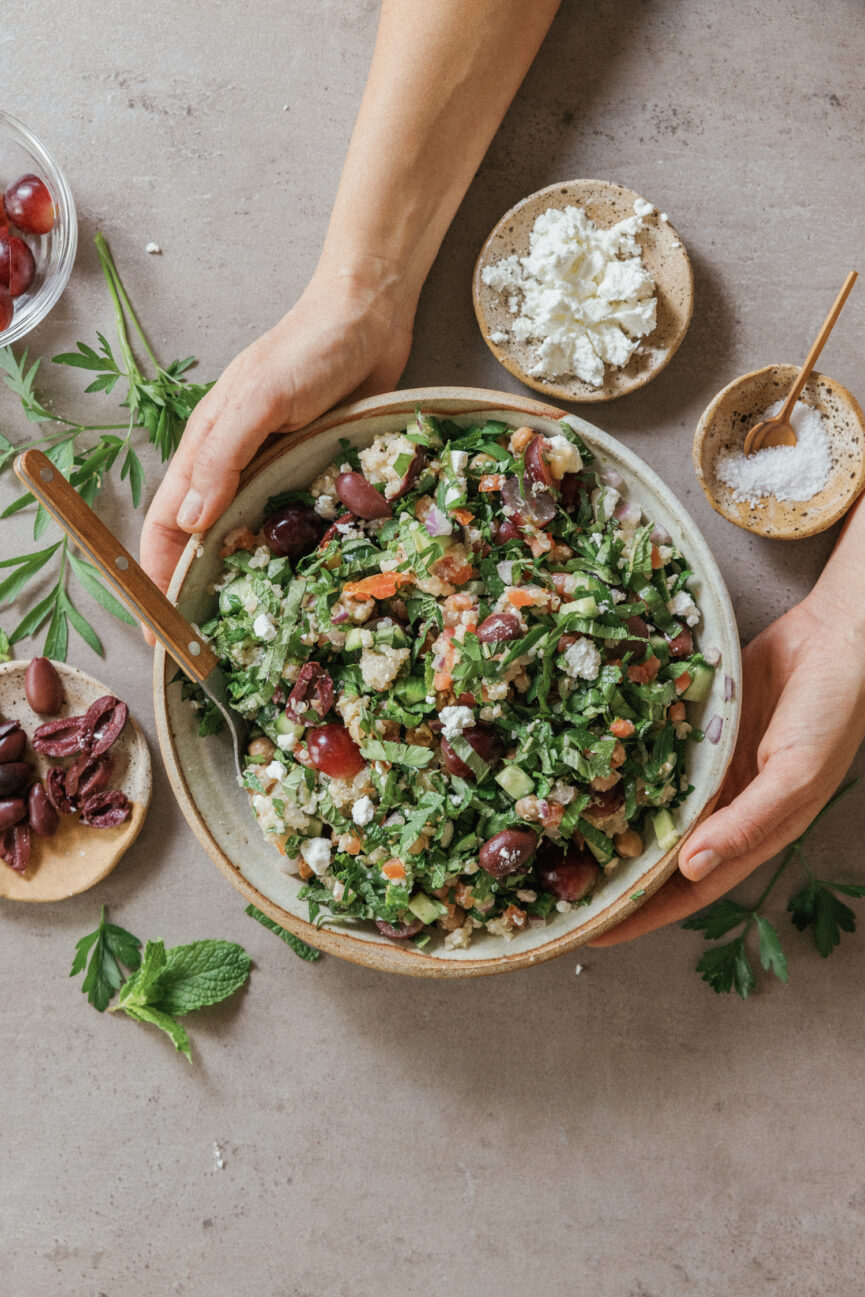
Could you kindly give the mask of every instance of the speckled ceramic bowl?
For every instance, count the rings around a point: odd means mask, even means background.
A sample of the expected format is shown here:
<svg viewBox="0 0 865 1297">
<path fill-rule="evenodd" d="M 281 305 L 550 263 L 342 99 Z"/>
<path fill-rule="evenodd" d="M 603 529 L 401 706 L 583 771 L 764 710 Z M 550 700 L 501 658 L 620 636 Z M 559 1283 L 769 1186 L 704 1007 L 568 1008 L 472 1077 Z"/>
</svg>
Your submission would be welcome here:
<svg viewBox="0 0 865 1297">
<path fill-rule="evenodd" d="M 112 829 L 97 829 L 81 824 L 76 816 L 61 816 L 57 833 L 49 840 L 31 836 L 31 863 L 25 875 L 19 875 L 0 860 L 0 896 L 15 901 L 45 902 L 61 900 L 93 887 L 112 871 L 142 829 L 151 797 L 151 764 L 146 739 L 131 714 L 122 735 L 111 748 L 115 763 L 111 784 L 124 790 L 133 806 L 131 816 L 124 824 Z M 45 718 L 34 713 L 25 699 L 24 680 L 29 660 L 0 664 L 0 717 L 18 720 L 30 738 Z M 112 692 L 108 687 L 76 668 L 56 662 L 64 687 L 64 702 L 60 715 L 80 715 L 97 699 Z M 28 746 L 28 756 L 43 778 L 50 766 L 67 763 L 35 753 Z"/>
<path fill-rule="evenodd" d="M 646 229 L 635 237 L 642 248 L 643 262 L 656 285 L 657 323 L 654 330 L 643 340 L 625 367 L 617 369 L 606 367 L 603 385 L 597 388 L 574 377 L 548 381 L 529 374 L 534 360 L 534 346 L 509 339 L 505 342 L 493 342 L 492 337 L 508 330 L 515 317 L 508 311 L 507 296 L 482 283 L 483 268 L 510 255 L 527 255 L 530 233 L 539 215 L 551 208 L 582 207 L 599 228 L 608 228 L 634 213 L 634 203 L 642 197 L 628 188 L 603 180 L 575 180 L 552 185 L 525 198 L 502 217 L 484 243 L 476 263 L 473 279 L 473 300 L 477 319 L 486 343 L 498 360 L 523 383 L 548 397 L 575 402 L 597 402 L 610 400 L 643 386 L 664 369 L 683 340 L 693 314 L 693 274 L 687 252 L 675 228 L 655 209 L 645 219 Z"/>
<path fill-rule="evenodd" d="M 768 407 L 788 394 L 800 369 L 792 365 L 770 365 L 735 379 L 716 396 L 699 420 L 692 452 L 697 477 L 712 507 L 731 522 L 758 535 L 781 539 L 800 539 L 825 530 L 843 516 L 865 486 L 865 415 L 855 398 L 843 386 L 819 372 L 812 373 L 799 400 L 817 409 L 823 417 L 831 446 L 832 464 L 829 480 L 823 490 L 807 502 L 780 501 L 769 495 L 756 504 L 735 500 L 731 489 L 717 476 L 716 468 L 720 454 L 728 450 L 742 450 L 746 434 Z"/>
<path fill-rule="evenodd" d="M 469 949 L 446 953 L 437 938 L 424 952 L 386 940 L 371 924 L 351 922 L 316 929 L 306 920 L 306 903 L 298 899 L 299 880 L 280 869 L 282 857 L 265 841 L 250 809 L 247 794 L 238 787 L 228 737 L 198 738 L 196 715 L 169 681 L 176 671 L 157 647 L 154 679 L 157 731 L 171 782 L 186 817 L 204 848 L 239 891 L 273 919 L 321 949 L 352 961 L 392 972 L 437 977 L 489 974 L 530 966 L 571 950 L 619 922 L 656 890 L 675 868 L 677 849 L 665 853 L 651 844 L 639 859 L 623 861 L 588 904 L 507 940 L 479 934 Z M 490 391 L 458 388 L 433 388 L 407 391 L 363 401 L 333 412 L 306 429 L 275 442 L 246 471 L 238 496 L 219 523 L 203 536 L 192 538 L 175 573 L 169 593 L 188 618 L 200 623 L 212 614 L 215 602 L 212 587 L 223 571 L 219 551 L 225 533 L 241 524 L 259 527 L 267 499 L 283 489 L 305 487 L 336 456 L 341 436 L 362 447 L 378 434 L 403 429 L 416 407 L 470 423 L 496 417 L 515 427 L 526 424 L 553 435 L 563 413 L 537 401 Z M 737 733 L 741 670 L 738 634 L 731 604 L 718 568 L 702 536 L 677 499 L 649 467 L 627 449 L 587 422 L 568 416 L 580 434 L 624 479 L 631 493 L 683 549 L 699 578 L 694 585 L 704 615 L 701 644 L 720 650 L 722 665 L 708 698 L 696 708 L 696 722 L 716 714 L 724 718 L 720 742 L 693 745 L 689 772 L 696 791 L 674 814 L 683 838 L 695 825 L 717 796 L 732 754 Z M 733 678 L 733 699 L 724 701 L 724 673 Z"/>
</svg>

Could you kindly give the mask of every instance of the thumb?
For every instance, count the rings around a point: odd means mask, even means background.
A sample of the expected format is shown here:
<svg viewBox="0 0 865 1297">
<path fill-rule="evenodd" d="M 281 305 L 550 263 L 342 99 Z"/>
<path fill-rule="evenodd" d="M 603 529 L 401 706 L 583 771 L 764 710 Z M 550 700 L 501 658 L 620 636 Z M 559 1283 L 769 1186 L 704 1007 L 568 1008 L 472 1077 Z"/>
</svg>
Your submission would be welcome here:
<svg viewBox="0 0 865 1297">
<path fill-rule="evenodd" d="M 679 868 L 685 877 L 695 882 L 704 878 L 723 863 L 735 860 L 748 872 L 770 858 L 796 838 L 810 823 L 825 798 L 803 779 L 803 761 L 792 753 L 782 752 L 770 757 L 763 768 L 734 800 L 713 814 L 690 835 L 679 855 Z"/>
</svg>

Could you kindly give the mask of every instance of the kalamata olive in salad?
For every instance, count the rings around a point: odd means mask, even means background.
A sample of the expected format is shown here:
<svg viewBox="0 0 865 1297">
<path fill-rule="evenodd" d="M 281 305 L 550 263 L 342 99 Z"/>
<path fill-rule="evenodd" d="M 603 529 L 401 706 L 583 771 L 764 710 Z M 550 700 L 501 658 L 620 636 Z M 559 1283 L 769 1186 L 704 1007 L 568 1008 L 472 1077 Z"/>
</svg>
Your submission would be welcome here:
<svg viewBox="0 0 865 1297">
<path fill-rule="evenodd" d="M 479 862 L 482 868 L 495 877 L 500 878 L 519 871 L 525 867 L 538 846 L 538 836 L 533 830 L 524 828 L 512 828 L 501 831 L 485 842 L 479 853 Z"/>
<path fill-rule="evenodd" d="M 32 251 L 25 242 L 5 229 L 0 229 L 0 284 L 7 289 L 11 297 L 15 298 L 26 292 L 33 280 L 36 268 Z"/>
<path fill-rule="evenodd" d="M 600 790 L 592 790 L 590 805 L 584 810 L 584 815 L 591 820 L 602 819 L 614 814 L 625 804 L 625 789 L 623 781 L 619 780 L 611 788 Z"/>
<path fill-rule="evenodd" d="M 13 725 L 0 739 L 0 765 L 20 761 L 25 751 L 27 743 L 27 737 L 22 728 Z"/>
<path fill-rule="evenodd" d="M 395 500 L 401 498 L 410 492 L 428 462 L 426 453 L 420 446 L 414 453 L 397 492 L 391 498 Z"/>
<path fill-rule="evenodd" d="M 34 657 L 29 664 L 25 676 L 25 695 L 30 706 L 38 715 L 53 716 L 59 712 L 63 702 L 63 688 L 61 679 L 52 661 L 46 657 Z"/>
<path fill-rule="evenodd" d="M 58 813 L 48 798 L 45 788 L 40 782 L 32 786 L 29 793 L 27 808 L 29 823 L 32 830 L 43 838 L 50 838 L 55 834 L 59 823 Z"/>
<path fill-rule="evenodd" d="M 307 724 L 311 720 L 322 721 L 334 703 L 334 684 L 332 678 L 318 663 L 313 662 L 304 664 L 289 696 L 285 710 L 287 717 L 292 721 Z"/>
<path fill-rule="evenodd" d="M 481 622 L 477 629 L 477 637 L 481 642 L 490 643 L 502 642 L 520 638 L 524 633 L 524 627 L 519 617 L 515 613 L 500 612 L 491 614 Z"/>
<path fill-rule="evenodd" d="M 627 625 L 630 635 L 634 637 L 619 641 L 616 646 L 617 653 L 622 654 L 626 652 L 632 653 L 637 660 L 641 660 L 645 655 L 650 632 L 648 625 L 642 616 L 636 614 L 627 618 Z"/>
<path fill-rule="evenodd" d="M 352 779 L 362 770 L 365 764 L 359 748 L 343 724 L 332 723 L 314 727 L 308 730 L 306 735 L 310 761 L 313 766 L 323 773 L 339 779 Z"/>
<path fill-rule="evenodd" d="M 375 925 L 382 934 L 393 940 L 405 940 L 417 934 L 425 926 L 420 918 L 416 918 L 410 922 L 402 923 L 398 927 L 379 919 L 375 919 Z"/>
<path fill-rule="evenodd" d="M 545 453 L 546 439 L 538 434 L 528 444 L 524 453 L 525 475 L 527 482 L 534 486 L 538 484 L 546 488 L 553 488 L 555 481 L 553 474 Z"/>
<path fill-rule="evenodd" d="M 6 797 L 17 792 L 27 784 L 33 772 L 32 766 L 27 761 L 14 761 L 0 765 L 0 797 Z"/>
<path fill-rule="evenodd" d="M 49 191 L 44 181 L 34 174 L 27 174 L 22 176 L 7 188 L 3 197 L 3 203 L 8 220 L 25 232 L 42 235 L 47 233 L 52 229 L 55 219 L 55 207 Z"/>
<path fill-rule="evenodd" d="M 503 744 L 496 730 L 490 726 L 478 725 L 464 730 L 461 735 L 488 766 L 496 765 L 503 751 Z M 447 770 L 458 777 L 467 780 L 476 778 L 471 768 L 460 759 L 447 739 L 442 739 L 441 746 L 442 759 Z"/>
<path fill-rule="evenodd" d="M 19 797 L 0 799 L 0 833 L 24 819 L 27 814 L 27 804 L 23 798 Z"/>
<path fill-rule="evenodd" d="M 352 471 L 338 475 L 335 481 L 335 491 L 342 503 L 360 518 L 370 520 L 390 517 L 392 513 L 391 505 L 361 473 Z"/>
<path fill-rule="evenodd" d="M 676 659 L 689 656 L 693 650 L 693 637 L 691 632 L 687 627 L 683 627 L 678 635 L 672 639 L 667 640 L 669 653 L 671 658 Z"/>
<path fill-rule="evenodd" d="M 540 887 L 556 896 L 560 900 L 575 902 L 584 898 L 595 886 L 600 876 L 600 868 L 589 851 L 572 844 L 564 851 L 557 850 L 545 851 L 542 857 L 535 863 L 535 873 Z"/>
<path fill-rule="evenodd" d="M 294 561 L 312 552 L 318 545 L 327 527 L 326 522 L 311 508 L 298 502 L 287 505 L 266 519 L 263 530 L 266 542 L 272 553 L 279 557 L 287 557 Z"/>
</svg>

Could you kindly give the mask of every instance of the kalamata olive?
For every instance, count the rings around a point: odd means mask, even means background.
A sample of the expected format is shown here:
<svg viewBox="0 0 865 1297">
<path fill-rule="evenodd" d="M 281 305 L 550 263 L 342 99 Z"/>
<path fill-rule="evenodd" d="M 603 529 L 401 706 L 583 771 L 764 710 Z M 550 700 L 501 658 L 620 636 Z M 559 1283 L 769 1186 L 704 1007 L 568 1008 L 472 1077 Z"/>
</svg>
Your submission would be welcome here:
<svg viewBox="0 0 865 1297">
<path fill-rule="evenodd" d="M 0 738 L 0 764 L 19 761 L 26 749 L 27 739 L 25 732 L 19 727 L 12 727 L 4 737 Z"/>
<path fill-rule="evenodd" d="M 113 695 L 106 695 L 94 701 L 90 706 L 82 719 L 80 731 L 80 748 L 93 756 L 97 756 L 107 751 L 119 737 L 125 726 L 128 715 L 128 706 Z"/>
<path fill-rule="evenodd" d="M 506 480 L 501 490 L 501 499 L 509 516 L 519 525 L 527 522 L 537 525 L 543 525 L 549 522 L 556 516 L 557 506 L 550 491 L 535 483 L 530 487 L 527 481 L 527 494 L 523 495 L 520 489 L 518 478 L 513 477 Z"/>
<path fill-rule="evenodd" d="M 579 501 L 580 491 L 584 487 L 584 483 L 580 475 L 576 473 L 566 473 L 559 484 L 560 506 L 568 512 L 572 512 Z"/>
<path fill-rule="evenodd" d="M 693 647 L 693 637 L 691 632 L 687 627 L 683 627 L 678 635 L 672 639 L 667 640 L 670 657 L 674 659 L 685 657 L 691 654 Z"/>
<path fill-rule="evenodd" d="M 31 843 L 29 826 L 23 822 L 19 822 L 6 830 L 0 837 L 0 856 L 12 869 L 21 874 L 25 873 L 29 864 Z"/>
<path fill-rule="evenodd" d="M 623 781 L 619 780 L 611 788 L 602 790 L 592 790 L 590 803 L 582 813 L 590 820 L 602 819 L 614 814 L 625 804 L 625 790 Z"/>
<path fill-rule="evenodd" d="M 60 718 L 46 722 L 37 728 L 33 736 L 32 745 L 35 751 L 54 757 L 67 757 L 78 753 L 81 749 L 82 725 L 85 717 L 75 716 Z"/>
<path fill-rule="evenodd" d="M 0 765 L 0 797 L 6 797 L 15 793 L 27 783 L 33 772 L 32 766 L 27 761 L 15 761 Z"/>
<path fill-rule="evenodd" d="M 337 722 L 315 727 L 307 731 L 307 743 L 311 764 L 320 771 L 333 777 L 341 779 L 353 779 L 364 767 L 365 763 L 359 748 L 345 727 Z"/>
<path fill-rule="evenodd" d="M 331 677 L 320 664 L 313 662 L 304 665 L 291 692 L 285 709 L 286 715 L 292 721 L 305 724 L 322 721 L 332 706 L 334 698 L 334 685 Z"/>
<path fill-rule="evenodd" d="M 367 520 L 390 517 L 392 513 L 391 505 L 360 472 L 349 472 L 338 475 L 335 482 L 336 494 L 341 501 L 360 518 Z"/>
<path fill-rule="evenodd" d="M 63 687 L 61 679 L 52 661 L 46 657 L 34 657 L 29 664 L 25 676 L 25 694 L 28 702 L 33 711 L 42 716 L 54 716 L 58 714 L 63 702 Z"/>
<path fill-rule="evenodd" d="M 46 792 L 51 803 L 60 814 L 72 814 L 77 808 L 77 803 L 68 793 L 66 789 L 66 779 L 70 772 L 60 767 L 52 767 L 47 772 L 45 778 Z"/>
<path fill-rule="evenodd" d="M 4 738 L 14 730 L 22 728 L 17 720 L 8 720 L 6 721 L 0 721 L 0 739 Z"/>
<path fill-rule="evenodd" d="M 494 727 L 478 725 L 464 730 L 461 735 L 488 766 L 494 766 L 499 760 L 503 751 L 503 743 Z M 452 746 L 447 740 L 443 739 L 441 745 L 442 758 L 445 766 L 449 772 L 463 779 L 475 779 L 474 773 L 456 754 Z"/>
<path fill-rule="evenodd" d="M 545 851 L 542 857 L 535 863 L 535 873 L 540 889 L 551 893 L 560 900 L 575 902 L 586 896 L 595 886 L 600 875 L 600 868 L 589 851 L 572 844 L 563 852 L 559 850 Z"/>
<path fill-rule="evenodd" d="M 286 556 L 295 561 L 315 550 L 327 528 L 327 523 L 311 508 L 298 502 L 286 506 L 266 519 L 262 529 L 268 546 L 273 554 L 280 557 Z"/>
<path fill-rule="evenodd" d="M 522 870 L 538 847 L 538 836 L 533 830 L 524 828 L 517 829 L 513 828 L 500 831 L 485 843 L 479 852 L 479 862 L 482 868 L 495 877 L 500 878 Z"/>
<path fill-rule="evenodd" d="M 339 529 L 342 526 L 355 520 L 355 516 L 350 512 L 346 512 L 335 519 L 327 528 L 322 536 L 318 546 L 319 549 L 323 549 L 334 539 L 338 538 L 340 534 Z"/>
<path fill-rule="evenodd" d="M 375 920 L 375 925 L 382 934 L 393 940 L 405 940 L 417 934 L 424 926 L 423 921 L 418 918 L 409 922 L 401 924 L 397 927 L 379 919 Z"/>
<path fill-rule="evenodd" d="M 546 439 L 540 435 L 536 435 L 528 444 L 524 453 L 525 477 L 532 484 L 540 484 L 547 488 L 552 488 L 555 480 L 546 455 Z"/>
<path fill-rule="evenodd" d="M 648 647 L 649 629 L 648 625 L 642 616 L 636 614 L 627 618 L 627 626 L 630 633 L 634 638 L 618 641 L 616 648 L 619 655 L 628 652 L 633 654 L 637 660 L 642 660 Z"/>
<path fill-rule="evenodd" d="M 500 612 L 491 614 L 481 622 L 477 629 L 477 638 L 482 642 L 489 643 L 502 642 L 520 638 L 524 634 L 524 629 L 519 617 L 514 613 Z"/>
<path fill-rule="evenodd" d="M 23 798 L 5 798 L 0 801 L 0 833 L 24 819 L 27 813 L 27 805 Z"/>
<path fill-rule="evenodd" d="M 96 792 L 101 791 L 108 786 L 114 762 L 112 757 L 108 752 L 95 756 L 88 752 L 83 752 L 64 773 L 61 770 L 63 791 L 55 796 L 57 792 L 55 779 L 50 778 L 54 773 L 55 767 L 49 773 L 48 793 L 50 799 L 57 809 L 63 813 L 68 813 L 64 803 L 71 803 L 76 797 L 83 799 Z"/>
<path fill-rule="evenodd" d="M 90 795 L 82 804 L 80 816 L 81 822 L 93 828 L 106 828 L 117 827 L 128 819 L 131 813 L 131 808 L 126 794 L 117 789 L 107 789 Z"/>
<path fill-rule="evenodd" d="M 391 498 L 399 499 L 409 493 L 428 462 L 426 452 L 418 446 L 414 453 L 398 490 Z"/>
<path fill-rule="evenodd" d="M 59 821 L 58 813 L 47 797 L 46 791 L 42 783 L 36 783 L 30 790 L 27 809 L 30 827 L 35 833 L 44 838 L 51 838 L 56 832 Z"/>
<path fill-rule="evenodd" d="M 508 519 L 498 524 L 495 534 L 495 539 L 497 544 L 502 545 L 517 539 L 524 540 L 523 532 L 516 522 L 511 519 Z"/>
</svg>

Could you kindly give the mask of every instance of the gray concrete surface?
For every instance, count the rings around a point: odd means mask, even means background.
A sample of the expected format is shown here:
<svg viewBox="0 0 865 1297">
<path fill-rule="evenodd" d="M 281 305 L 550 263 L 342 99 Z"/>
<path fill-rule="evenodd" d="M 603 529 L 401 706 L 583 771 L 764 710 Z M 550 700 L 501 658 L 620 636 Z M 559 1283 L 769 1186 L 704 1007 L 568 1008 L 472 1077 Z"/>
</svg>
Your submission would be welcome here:
<svg viewBox="0 0 865 1297">
<path fill-rule="evenodd" d="M 827 963 L 794 931 L 776 904 L 792 967 L 789 987 L 766 981 L 750 1004 L 716 997 L 693 974 L 702 939 L 673 929 L 615 951 L 587 953 L 578 979 L 573 957 L 505 978 L 446 985 L 391 979 L 329 959 L 308 967 L 252 922 L 185 826 L 157 760 L 153 808 L 143 836 L 112 877 L 90 894 L 50 908 L 0 906 L 0 1292 L 18 1297 L 502 1297 L 529 1292 L 551 1297 L 713 1297 L 773 1293 L 850 1295 L 861 1288 L 865 1179 L 861 1138 L 863 934 L 847 938 Z M 455 221 L 423 297 L 406 384 L 463 382 L 514 390 L 474 330 L 469 271 L 485 232 L 517 197 L 562 177 L 606 177 L 634 187 L 671 214 L 694 258 L 698 294 L 693 327 L 675 362 L 646 390 L 593 413 L 597 423 L 652 461 L 704 527 L 729 582 L 745 639 L 806 591 L 827 556 L 831 535 L 789 546 L 747 537 L 710 512 L 690 470 L 690 439 L 699 414 L 716 390 L 743 369 L 800 358 L 846 271 L 861 261 L 864 204 L 861 5 L 654 0 L 642 4 L 567 2 Z M 373 43 L 375 0 L 125 5 L 84 0 L 61 11 L 5 0 L 2 104 L 30 124 L 62 160 L 80 205 L 82 248 L 69 292 L 30 343 L 45 356 L 112 324 L 90 243 L 97 227 L 107 232 L 128 287 L 164 358 L 196 352 L 208 378 L 291 303 L 314 264 Z M 92 1012 L 67 974 L 76 938 L 92 927 L 101 903 L 133 931 L 173 943 L 213 934 L 242 940 L 256 960 L 248 994 L 193 1021 L 194 1068 L 147 1028 Z M 104 664 L 78 642 L 72 658 L 128 697 L 153 741 L 149 654 L 133 633 L 90 608 L 109 647 Z M 865 810 L 854 796 L 819 835 L 818 865 L 861 881 Z M 865 290 L 855 290 L 823 365 L 861 398 Z M 47 375 L 58 406 L 92 409 L 74 373 Z M 125 491 L 106 500 L 106 515 L 133 544 L 140 522 L 124 508 Z M 0 528 L 3 555 L 28 544 L 23 520 Z M 0 426 L 25 435 L 13 398 L 1 392 Z"/>
</svg>

